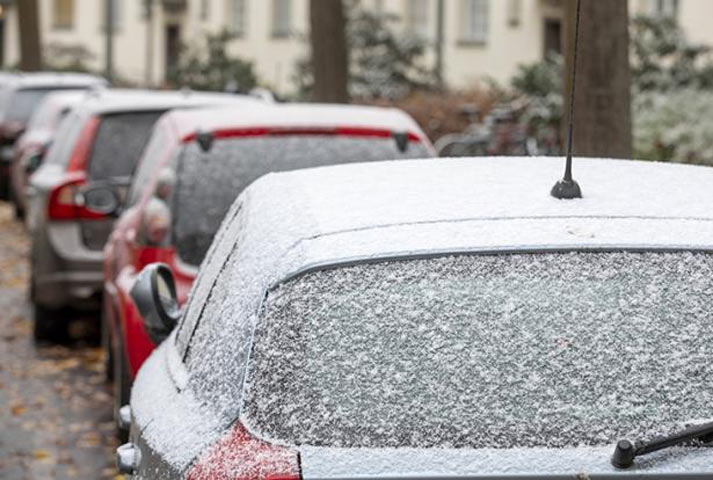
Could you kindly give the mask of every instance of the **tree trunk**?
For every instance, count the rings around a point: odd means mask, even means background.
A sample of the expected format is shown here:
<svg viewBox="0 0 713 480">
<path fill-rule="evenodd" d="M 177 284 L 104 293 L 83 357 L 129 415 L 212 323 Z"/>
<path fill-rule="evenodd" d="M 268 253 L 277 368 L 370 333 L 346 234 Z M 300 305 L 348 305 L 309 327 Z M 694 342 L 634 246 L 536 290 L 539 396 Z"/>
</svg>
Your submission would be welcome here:
<svg viewBox="0 0 713 480">
<path fill-rule="evenodd" d="M 620 158 L 631 158 L 632 152 L 631 102 L 630 95 L 631 80 L 629 58 L 628 2 L 620 0 L 581 0 L 580 32 L 575 101 L 573 148 L 575 155 Z M 566 53 L 565 92 L 568 99 L 571 86 L 571 69 L 573 57 L 576 0 L 565 0 L 564 49 Z M 565 111 L 565 129 L 570 114 Z"/>
<path fill-rule="evenodd" d="M 321 102 L 338 103 L 345 103 L 349 101 L 347 86 L 348 78 L 348 62 L 345 29 L 345 20 L 343 2 L 339 0 L 310 0 L 310 19 L 312 59 L 314 77 L 313 100 Z"/>
<path fill-rule="evenodd" d="M 20 48 L 20 69 L 24 71 L 40 71 L 42 63 L 40 45 L 39 19 L 38 0 L 18 0 L 17 4 L 19 20 Z"/>
</svg>

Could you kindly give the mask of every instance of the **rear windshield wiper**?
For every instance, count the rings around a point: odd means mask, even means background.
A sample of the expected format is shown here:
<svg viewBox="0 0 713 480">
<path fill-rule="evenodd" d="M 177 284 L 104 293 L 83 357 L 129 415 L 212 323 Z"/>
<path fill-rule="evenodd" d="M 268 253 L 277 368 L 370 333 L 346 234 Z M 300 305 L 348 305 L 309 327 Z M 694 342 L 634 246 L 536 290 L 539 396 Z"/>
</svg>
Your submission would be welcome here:
<svg viewBox="0 0 713 480">
<path fill-rule="evenodd" d="M 648 441 L 636 441 L 633 443 L 628 440 L 621 440 L 617 443 L 614 454 L 611 460 L 614 467 L 621 469 L 625 469 L 632 466 L 636 457 L 649 454 L 653 452 L 671 447 L 695 440 L 700 440 L 705 443 L 713 441 L 713 422 L 690 427 L 680 432 L 666 436 L 658 437 Z"/>
</svg>

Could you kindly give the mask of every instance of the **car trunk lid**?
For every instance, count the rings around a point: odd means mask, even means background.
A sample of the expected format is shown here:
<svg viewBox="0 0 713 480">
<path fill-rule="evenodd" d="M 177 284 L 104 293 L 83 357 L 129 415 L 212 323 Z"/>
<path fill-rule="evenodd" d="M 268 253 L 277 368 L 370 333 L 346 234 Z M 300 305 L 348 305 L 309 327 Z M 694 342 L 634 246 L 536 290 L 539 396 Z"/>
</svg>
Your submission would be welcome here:
<svg viewBox="0 0 713 480">
<path fill-rule="evenodd" d="M 565 449 L 350 449 L 311 447 L 299 448 L 303 480 L 342 479 L 449 479 L 541 479 L 546 478 L 603 480 L 629 478 L 681 479 L 688 478 L 710 478 L 713 473 L 713 449 L 682 447 L 660 452 L 637 460 L 634 466 L 626 470 L 619 470 L 612 466 L 610 461 L 614 447 L 589 447 Z"/>
</svg>

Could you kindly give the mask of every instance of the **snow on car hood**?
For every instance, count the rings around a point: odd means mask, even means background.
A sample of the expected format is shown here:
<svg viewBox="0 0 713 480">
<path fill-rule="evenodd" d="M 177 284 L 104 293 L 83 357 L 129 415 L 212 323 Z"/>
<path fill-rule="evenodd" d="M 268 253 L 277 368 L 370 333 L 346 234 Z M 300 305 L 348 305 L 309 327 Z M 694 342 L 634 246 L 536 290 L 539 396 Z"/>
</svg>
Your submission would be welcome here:
<svg viewBox="0 0 713 480">
<path fill-rule="evenodd" d="M 302 476 L 306 480 L 386 478 L 395 479 L 465 478 L 480 479 L 542 479 L 548 477 L 597 480 L 631 478 L 681 479 L 690 478 L 710 478 L 713 474 L 713 448 L 678 448 L 664 451 L 637 459 L 634 467 L 624 471 L 615 469 L 609 461 L 615 447 L 560 449 L 515 449 L 507 450 L 485 449 L 476 450 L 414 449 L 344 449 L 305 447 L 300 449 Z"/>
</svg>

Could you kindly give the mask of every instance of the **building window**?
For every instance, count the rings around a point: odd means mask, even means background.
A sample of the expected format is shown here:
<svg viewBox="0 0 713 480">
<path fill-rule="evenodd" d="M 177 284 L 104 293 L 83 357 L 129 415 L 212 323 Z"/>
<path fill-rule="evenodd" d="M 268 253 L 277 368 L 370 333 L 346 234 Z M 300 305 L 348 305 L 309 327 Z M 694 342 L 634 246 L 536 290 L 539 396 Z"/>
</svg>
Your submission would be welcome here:
<svg viewBox="0 0 713 480">
<path fill-rule="evenodd" d="M 489 0 L 462 0 L 462 23 L 461 43 L 468 44 L 482 44 L 487 42 L 489 26 Z"/>
<path fill-rule="evenodd" d="M 247 8 L 247 0 L 229 0 L 229 9 L 230 27 L 233 34 L 242 38 L 245 35 L 247 22 L 246 20 Z"/>
<path fill-rule="evenodd" d="M 100 15 L 101 15 L 100 22 L 102 29 L 106 29 L 106 6 L 108 1 L 111 1 L 112 6 L 113 20 L 113 30 L 116 31 L 121 27 L 122 19 L 123 4 L 123 0 L 98 0 L 101 2 Z"/>
<path fill-rule="evenodd" d="M 272 3 L 273 10 L 272 11 L 272 36 L 276 38 L 284 38 L 289 36 L 291 32 L 291 0 L 273 0 Z"/>
<path fill-rule="evenodd" d="M 208 20 L 210 15 L 210 11 L 209 8 L 210 4 L 209 0 L 201 0 L 200 5 L 200 17 L 202 21 L 206 21 Z"/>
<path fill-rule="evenodd" d="M 522 0 L 508 0 L 507 10 L 508 24 L 511 26 L 519 26 L 521 22 L 522 12 Z"/>
<path fill-rule="evenodd" d="M 428 8 L 429 0 L 407 0 L 406 7 L 406 28 L 409 33 L 423 37 L 427 36 L 428 30 Z"/>
<path fill-rule="evenodd" d="M 74 14 L 74 0 L 54 0 L 53 5 L 53 24 L 55 28 L 62 29 L 69 29 L 73 28 Z"/>
<path fill-rule="evenodd" d="M 650 0 L 650 14 L 655 16 L 677 18 L 679 7 L 679 0 Z"/>
</svg>

